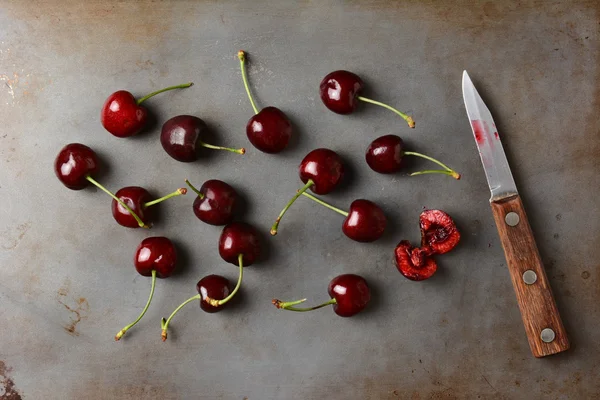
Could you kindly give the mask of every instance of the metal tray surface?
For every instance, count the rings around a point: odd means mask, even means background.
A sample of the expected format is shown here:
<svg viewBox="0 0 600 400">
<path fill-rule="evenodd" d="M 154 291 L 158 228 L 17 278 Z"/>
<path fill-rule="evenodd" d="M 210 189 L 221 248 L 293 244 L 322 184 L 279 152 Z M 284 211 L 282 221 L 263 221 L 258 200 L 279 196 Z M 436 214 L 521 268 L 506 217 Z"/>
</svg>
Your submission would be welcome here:
<svg viewBox="0 0 600 400">
<path fill-rule="evenodd" d="M 600 396 L 600 246 L 599 200 L 600 4 L 596 1 L 302 1 L 206 2 L 176 1 L 5 1 L 0 1 L 0 222 L 0 399 L 591 399 Z M 190 194 L 160 205 L 160 216 L 152 231 L 124 229 L 110 215 L 110 199 L 98 190 L 69 191 L 54 177 L 53 160 L 60 148 L 71 141 L 85 143 L 97 151 L 105 168 L 98 179 L 110 189 L 139 184 L 157 195 L 172 191 L 188 178 L 197 184 L 214 177 L 230 183 L 244 196 L 241 218 L 256 225 L 263 234 L 265 258 L 247 269 L 241 295 L 229 309 L 211 316 L 190 304 L 173 321 L 168 342 L 161 342 L 159 320 L 194 293 L 197 279 L 214 272 L 236 281 L 237 268 L 220 260 L 216 245 L 221 228 L 203 224 L 192 215 Z M 460 88 L 462 69 L 467 69 L 494 115 L 572 343 L 571 351 L 540 360 L 531 356 L 488 201 L 489 193 L 464 108 Z M 333 204 L 346 208 L 354 198 L 368 198 L 381 205 L 390 221 L 388 232 L 377 243 L 356 245 L 341 233 L 341 217 L 302 198 L 287 214 L 276 237 L 269 237 L 268 229 L 282 206 L 301 184 L 296 167 L 308 150 L 328 146 L 343 155 L 348 170 L 344 185 L 327 197 Z M 393 247 L 402 239 L 419 241 L 418 215 L 424 207 L 444 209 L 455 218 L 463 237 L 458 249 L 438 259 L 440 269 L 433 279 L 420 283 L 404 280 L 393 264 Z M 400 134 L 410 148 L 438 158 L 463 174 L 460 182 L 441 176 L 378 175 L 364 163 L 364 151 L 372 140 L 385 134 Z M 244 129 L 252 111 L 243 88 L 236 51 L 248 51 L 250 84 L 259 106 L 278 106 L 292 119 L 296 133 L 288 150 L 278 155 L 264 155 L 249 144 Z M 187 165 L 167 157 L 158 140 L 162 121 L 179 114 L 195 114 L 211 125 L 215 144 L 247 147 L 246 156 L 206 152 L 203 159 Z M 365 275 L 373 290 L 373 301 L 365 312 L 347 320 L 326 309 L 304 314 L 279 311 L 270 304 L 271 298 L 326 300 L 328 281 L 340 272 Z M 100 107 L 111 92 L 125 88 L 138 97 L 164 86 L 193 81 L 193 88 L 161 94 L 146 103 L 154 117 L 147 131 L 131 139 L 118 139 L 104 131 L 99 121 Z M 145 318 L 118 343 L 112 336 L 139 313 L 147 298 L 150 280 L 135 273 L 132 258 L 139 241 L 150 235 L 165 235 L 176 241 L 182 261 L 177 275 L 157 282 L 155 298 Z M 365 105 L 355 115 L 340 116 L 326 110 L 317 95 L 320 78 L 335 69 L 351 70 L 365 79 L 365 95 L 391 104 L 414 116 L 418 127 L 411 131 L 398 116 L 378 107 Z M 429 166 L 417 160 L 413 168 Z"/>
</svg>

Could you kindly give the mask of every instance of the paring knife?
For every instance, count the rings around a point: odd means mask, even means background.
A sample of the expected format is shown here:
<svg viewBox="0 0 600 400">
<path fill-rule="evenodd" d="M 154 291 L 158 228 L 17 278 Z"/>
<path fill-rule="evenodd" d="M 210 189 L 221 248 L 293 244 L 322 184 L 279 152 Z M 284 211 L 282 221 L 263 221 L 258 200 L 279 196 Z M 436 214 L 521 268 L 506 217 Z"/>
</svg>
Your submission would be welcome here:
<svg viewBox="0 0 600 400">
<path fill-rule="evenodd" d="M 514 181 L 495 125 L 491 114 L 475 88 L 468 74 L 464 70 L 462 84 L 464 102 L 491 192 L 490 204 L 504 251 L 531 350 L 535 357 L 542 357 L 564 351 L 569 348 L 569 341 L 557 308 L 526 214 Z"/>
</svg>

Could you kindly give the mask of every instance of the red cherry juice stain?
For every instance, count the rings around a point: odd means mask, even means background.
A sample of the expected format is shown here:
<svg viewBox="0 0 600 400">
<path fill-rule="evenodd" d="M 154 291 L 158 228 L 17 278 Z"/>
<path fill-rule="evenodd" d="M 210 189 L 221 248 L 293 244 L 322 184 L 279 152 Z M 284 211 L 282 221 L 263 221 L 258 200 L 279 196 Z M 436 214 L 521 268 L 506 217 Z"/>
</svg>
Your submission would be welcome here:
<svg viewBox="0 0 600 400">
<path fill-rule="evenodd" d="M 484 140 L 485 142 L 486 131 L 481 120 L 472 120 L 471 122 L 476 140 L 478 144 L 483 144 Z"/>
<path fill-rule="evenodd" d="M 497 131 L 494 132 L 494 137 L 498 140 L 499 140 L 499 136 Z"/>
</svg>

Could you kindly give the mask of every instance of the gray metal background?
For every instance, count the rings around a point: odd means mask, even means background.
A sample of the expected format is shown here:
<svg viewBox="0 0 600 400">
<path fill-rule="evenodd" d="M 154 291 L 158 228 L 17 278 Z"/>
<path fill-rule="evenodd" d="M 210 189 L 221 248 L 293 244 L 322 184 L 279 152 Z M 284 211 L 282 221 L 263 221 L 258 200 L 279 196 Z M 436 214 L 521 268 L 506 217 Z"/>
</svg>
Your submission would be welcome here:
<svg viewBox="0 0 600 400">
<path fill-rule="evenodd" d="M 598 176 L 600 88 L 598 83 L 600 6 L 597 1 L 445 2 L 440 1 L 286 2 L 70 2 L 0 2 L 0 201 L 0 356 L 0 399 L 450 399 L 595 398 L 600 391 L 600 277 Z M 236 304 L 220 314 L 207 315 L 191 304 L 174 319 L 169 341 L 161 343 L 159 321 L 194 292 L 198 278 L 216 272 L 235 280 L 236 268 L 220 260 L 216 244 L 221 229 L 200 223 L 191 212 L 192 195 L 161 204 L 161 219 L 151 231 L 122 229 L 110 216 L 110 199 L 98 190 L 68 191 L 54 176 L 52 165 L 57 151 L 68 142 L 83 142 L 98 151 L 107 170 L 98 178 L 113 191 L 125 185 L 142 185 L 159 195 L 172 191 L 188 178 L 197 184 L 214 177 L 233 184 L 246 199 L 244 217 L 264 232 L 266 260 L 247 269 L 242 294 Z M 489 206 L 489 194 L 461 98 L 461 70 L 467 69 L 494 114 L 573 345 L 568 353 L 543 359 L 531 356 Z M 302 198 L 287 215 L 276 238 L 268 237 L 268 228 L 285 202 L 300 185 L 296 165 L 311 148 L 330 147 L 345 157 L 349 171 L 344 187 L 327 197 L 341 208 L 360 196 L 380 203 L 389 217 L 390 231 L 375 244 L 356 244 L 341 234 L 341 217 Z M 393 246 L 401 239 L 419 240 L 417 216 L 423 207 L 444 209 L 456 218 L 464 239 L 455 251 L 438 259 L 440 270 L 433 279 L 418 284 L 404 279 L 393 266 Z M 363 153 L 372 139 L 391 132 L 403 136 L 412 149 L 438 157 L 464 175 L 458 182 L 443 176 L 406 177 L 377 175 L 366 166 Z M 239 48 L 250 52 L 250 84 L 260 106 L 278 106 L 292 118 L 296 132 L 290 148 L 280 155 L 262 155 L 247 142 L 244 127 L 252 111 L 244 92 L 235 55 Z M 247 155 L 213 154 L 191 165 L 169 159 L 158 142 L 159 127 L 167 118 L 186 113 L 197 115 L 214 126 L 216 143 L 248 147 Z M 144 135 L 120 140 L 105 132 L 99 122 L 99 110 L 109 93 L 124 88 L 139 96 L 157 88 L 192 80 L 194 88 L 163 94 L 147 102 L 157 121 Z M 141 311 L 151 281 L 136 274 L 131 260 L 137 244 L 148 235 L 165 235 L 176 241 L 183 259 L 177 276 L 158 282 L 154 301 L 145 319 L 118 344 L 112 336 Z M 325 300 L 328 280 L 347 271 L 364 275 L 374 288 L 369 310 L 351 319 L 337 318 L 329 308 L 308 314 L 278 311 L 270 305 L 271 298 Z M 413 114 L 418 128 L 411 130 L 389 111 L 366 105 L 353 116 L 339 116 L 326 110 L 318 98 L 318 83 L 325 74 L 340 67 L 360 74 L 367 84 L 366 94 Z"/>
</svg>

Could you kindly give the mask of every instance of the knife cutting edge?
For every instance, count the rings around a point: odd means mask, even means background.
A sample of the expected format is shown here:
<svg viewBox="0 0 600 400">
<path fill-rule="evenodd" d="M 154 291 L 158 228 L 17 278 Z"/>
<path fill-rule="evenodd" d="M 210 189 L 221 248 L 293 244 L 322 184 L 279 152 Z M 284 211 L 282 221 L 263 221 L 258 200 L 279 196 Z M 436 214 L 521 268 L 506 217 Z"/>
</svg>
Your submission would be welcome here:
<svg viewBox="0 0 600 400">
<path fill-rule="evenodd" d="M 491 193 L 490 204 L 503 248 L 531 350 L 535 357 L 542 357 L 564 351 L 569 348 L 569 341 L 555 302 L 536 243 L 507 161 L 496 126 L 489 110 L 481 98 L 466 71 L 464 71 L 462 81 L 463 96 L 466 109 Z"/>
</svg>

